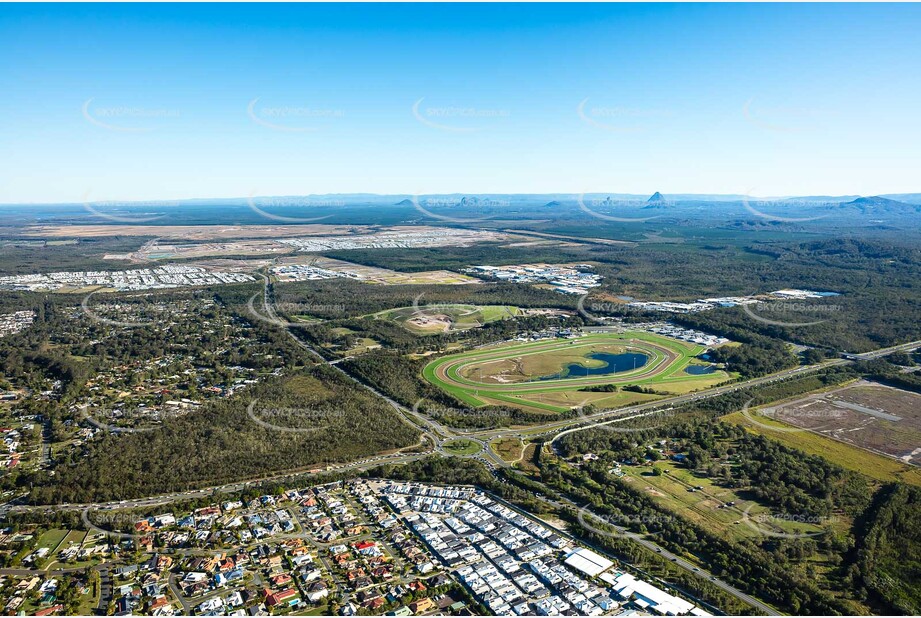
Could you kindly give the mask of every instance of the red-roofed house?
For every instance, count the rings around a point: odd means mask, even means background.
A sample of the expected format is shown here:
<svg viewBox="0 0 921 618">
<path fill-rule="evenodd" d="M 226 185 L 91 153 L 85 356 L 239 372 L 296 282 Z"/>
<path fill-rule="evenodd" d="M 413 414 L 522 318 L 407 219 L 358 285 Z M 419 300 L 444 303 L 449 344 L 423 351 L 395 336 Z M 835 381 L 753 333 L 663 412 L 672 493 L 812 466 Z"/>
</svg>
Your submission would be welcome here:
<svg viewBox="0 0 921 618">
<path fill-rule="evenodd" d="M 289 588 L 287 589 L 273 593 L 269 593 L 266 597 L 266 605 L 270 607 L 283 604 L 287 604 L 292 605 L 296 604 L 299 599 L 298 594 L 294 589 Z"/>
</svg>

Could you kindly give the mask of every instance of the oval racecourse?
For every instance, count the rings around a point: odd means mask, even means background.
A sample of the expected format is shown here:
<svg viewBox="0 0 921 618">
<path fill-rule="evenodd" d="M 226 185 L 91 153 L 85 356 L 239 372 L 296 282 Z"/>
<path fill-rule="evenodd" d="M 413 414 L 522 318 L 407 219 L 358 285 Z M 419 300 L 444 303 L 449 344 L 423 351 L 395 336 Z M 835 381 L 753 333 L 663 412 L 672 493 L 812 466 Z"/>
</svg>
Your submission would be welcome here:
<svg viewBox="0 0 921 618">
<path fill-rule="evenodd" d="M 425 379 L 466 403 L 477 407 L 490 404 L 507 405 L 549 412 L 562 412 L 585 403 L 623 405 L 656 398 L 662 395 L 621 391 L 616 393 L 579 390 L 588 387 L 607 385 L 638 385 L 666 393 L 684 393 L 712 386 L 729 378 L 725 371 L 719 370 L 709 374 L 691 375 L 683 371 L 705 348 L 701 346 L 641 331 L 588 335 L 572 339 L 557 339 L 532 342 L 510 342 L 443 357 L 428 364 L 422 371 Z M 587 358 L 592 352 L 613 349 L 624 352 L 642 353 L 648 357 L 647 362 L 638 368 L 605 375 L 543 379 L 538 378 L 554 375 L 577 357 L 583 358 L 578 363 L 586 367 L 598 362 Z M 525 364 L 544 369 L 534 374 L 521 375 Z M 517 367 L 518 375 L 509 377 L 508 368 Z"/>
</svg>

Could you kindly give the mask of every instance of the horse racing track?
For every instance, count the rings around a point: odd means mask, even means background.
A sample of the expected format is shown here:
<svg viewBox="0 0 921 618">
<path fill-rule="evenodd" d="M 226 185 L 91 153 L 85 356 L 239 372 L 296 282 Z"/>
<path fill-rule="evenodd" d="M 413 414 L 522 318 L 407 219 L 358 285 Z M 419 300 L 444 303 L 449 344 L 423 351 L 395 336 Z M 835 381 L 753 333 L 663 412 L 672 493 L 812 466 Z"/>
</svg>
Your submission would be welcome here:
<svg viewBox="0 0 921 618">
<path fill-rule="evenodd" d="M 695 358 L 706 349 L 701 346 L 641 331 L 630 331 L 530 342 L 509 342 L 439 358 L 426 366 L 423 371 L 424 378 L 471 406 L 503 405 L 550 413 L 564 412 L 576 407 L 589 404 L 615 407 L 710 387 L 729 378 L 727 372 L 715 368 L 707 373 L 692 375 L 687 370 L 689 366 L 702 364 Z M 647 392 L 624 391 L 629 386 L 643 387 Z"/>
</svg>

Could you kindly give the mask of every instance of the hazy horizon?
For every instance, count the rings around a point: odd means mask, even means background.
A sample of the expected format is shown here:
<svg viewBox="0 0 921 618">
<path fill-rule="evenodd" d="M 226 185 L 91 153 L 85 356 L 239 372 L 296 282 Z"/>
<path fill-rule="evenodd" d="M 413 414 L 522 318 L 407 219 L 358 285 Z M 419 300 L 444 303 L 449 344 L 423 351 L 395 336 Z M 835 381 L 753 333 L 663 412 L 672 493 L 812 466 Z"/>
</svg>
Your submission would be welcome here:
<svg viewBox="0 0 921 618">
<path fill-rule="evenodd" d="M 882 197 L 898 201 L 899 196 L 921 197 L 921 191 L 911 191 L 895 193 L 888 192 L 862 195 L 850 194 L 823 193 L 806 195 L 766 195 L 715 193 L 700 193 L 652 191 L 645 193 L 623 193 L 599 191 L 589 191 L 579 194 L 556 191 L 543 193 L 525 192 L 436 192 L 412 194 L 404 192 L 392 193 L 349 192 L 289 194 L 267 194 L 247 196 L 234 195 L 230 196 L 198 196 L 174 198 L 157 198 L 130 200 L 114 200 L 119 203 L 144 205 L 156 202 L 221 202 L 237 200 L 244 202 L 250 200 L 319 197 L 334 197 L 411 199 L 415 197 L 450 196 L 466 197 L 489 196 L 513 196 L 527 198 L 556 198 L 577 200 L 581 196 L 607 196 L 620 199 L 648 199 L 658 192 L 664 197 L 671 197 L 683 200 L 698 198 L 702 200 L 720 198 L 721 202 L 748 198 L 757 200 L 774 201 L 801 199 L 833 199 L 849 200 L 861 197 Z M 86 204 L 107 203 L 111 200 L 85 200 L 50 202 L 0 202 L 0 206 L 65 206 Z"/>
</svg>

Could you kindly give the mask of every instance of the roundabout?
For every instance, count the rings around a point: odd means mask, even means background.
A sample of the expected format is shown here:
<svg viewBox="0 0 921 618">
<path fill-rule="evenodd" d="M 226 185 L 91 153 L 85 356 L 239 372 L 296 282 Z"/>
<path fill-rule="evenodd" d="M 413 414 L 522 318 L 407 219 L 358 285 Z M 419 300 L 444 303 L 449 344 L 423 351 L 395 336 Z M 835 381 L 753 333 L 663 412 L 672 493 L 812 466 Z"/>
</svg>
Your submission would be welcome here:
<svg viewBox="0 0 921 618">
<path fill-rule="evenodd" d="M 478 440 L 463 438 L 457 438 L 444 441 L 439 445 L 439 449 L 447 454 L 455 456 L 463 456 L 467 457 L 476 455 L 483 450 L 483 443 Z"/>
</svg>

